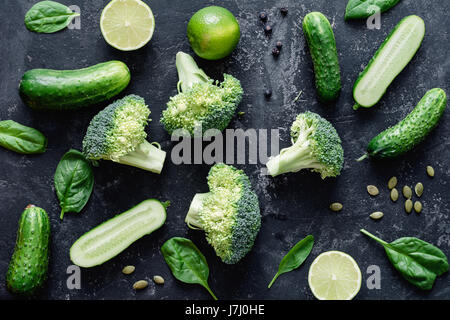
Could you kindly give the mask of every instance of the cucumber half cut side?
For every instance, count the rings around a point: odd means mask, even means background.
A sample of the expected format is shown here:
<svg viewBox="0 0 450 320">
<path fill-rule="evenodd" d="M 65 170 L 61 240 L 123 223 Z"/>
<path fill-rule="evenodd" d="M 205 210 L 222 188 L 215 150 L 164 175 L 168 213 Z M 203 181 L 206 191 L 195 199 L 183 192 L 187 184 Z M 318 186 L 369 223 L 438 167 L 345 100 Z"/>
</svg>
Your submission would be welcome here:
<svg viewBox="0 0 450 320">
<path fill-rule="evenodd" d="M 353 91 L 353 96 L 356 103 L 354 107 L 355 110 L 361 106 L 367 108 L 373 106 L 379 101 L 386 91 L 388 87 L 414 56 L 421 44 L 425 34 L 425 25 L 423 20 L 417 16 L 413 15 L 404 18 L 400 21 L 383 43 L 355 83 Z"/>
<path fill-rule="evenodd" d="M 81 236 L 72 246 L 70 250 L 70 257 L 73 263 L 79 266 L 88 268 L 104 263 L 119 254 L 134 242 L 144 236 L 151 233 L 161 227 L 164 223 L 166 219 L 166 209 L 164 204 L 157 200 L 153 199 L 149 199 L 103 223 Z"/>
</svg>

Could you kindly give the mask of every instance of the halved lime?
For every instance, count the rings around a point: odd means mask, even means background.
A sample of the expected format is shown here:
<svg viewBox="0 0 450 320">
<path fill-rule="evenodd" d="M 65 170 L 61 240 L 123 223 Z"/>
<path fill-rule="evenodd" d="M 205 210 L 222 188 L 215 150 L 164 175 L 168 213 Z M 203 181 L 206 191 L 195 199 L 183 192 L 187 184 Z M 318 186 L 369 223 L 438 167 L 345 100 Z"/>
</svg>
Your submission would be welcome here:
<svg viewBox="0 0 450 320">
<path fill-rule="evenodd" d="M 101 31 L 106 42 L 115 48 L 124 51 L 129 51 L 139 49 L 149 42 L 153 35 L 155 24 L 154 16 L 151 9 L 141 0 L 112 0 L 103 10 L 100 22 Z"/>
<path fill-rule="evenodd" d="M 360 290 L 362 278 L 360 269 L 355 260 L 349 255 L 343 252 L 337 251 L 329 251 L 321 254 L 314 260 L 310 267 L 308 278 L 309 285 L 315 297 L 320 300 L 352 300 Z"/>
</svg>

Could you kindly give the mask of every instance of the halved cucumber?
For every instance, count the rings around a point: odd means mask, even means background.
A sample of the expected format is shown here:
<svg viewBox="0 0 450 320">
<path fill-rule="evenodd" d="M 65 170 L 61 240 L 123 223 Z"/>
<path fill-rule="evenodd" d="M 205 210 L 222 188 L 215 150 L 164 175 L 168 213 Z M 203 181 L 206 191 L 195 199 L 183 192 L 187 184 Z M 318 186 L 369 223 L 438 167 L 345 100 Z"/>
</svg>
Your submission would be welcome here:
<svg viewBox="0 0 450 320">
<path fill-rule="evenodd" d="M 144 201 L 127 211 L 105 222 L 86 233 L 77 240 L 72 246 L 70 250 L 70 257 L 73 263 L 82 267 L 92 267 L 104 263 L 119 254 L 134 242 L 144 236 L 151 233 L 161 227 L 164 223 L 166 219 L 166 204 L 154 199 L 150 199 Z"/>
<path fill-rule="evenodd" d="M 413 57 L 421 45 L 425 32 L 425 25 L 423 20 L 419 16 L 412 15 L 406 17 L 401 20 L 382 44 L 373 57 L 365 69 L 360 75 L 356 81 L 353 90 L 353 96 L 356 102 L 353 108 L 357 109 L 362 106 L 367 108 L 376 104 L 384 94 L 391 83 L 396 77 L 400 73 Z"/>
</svg>

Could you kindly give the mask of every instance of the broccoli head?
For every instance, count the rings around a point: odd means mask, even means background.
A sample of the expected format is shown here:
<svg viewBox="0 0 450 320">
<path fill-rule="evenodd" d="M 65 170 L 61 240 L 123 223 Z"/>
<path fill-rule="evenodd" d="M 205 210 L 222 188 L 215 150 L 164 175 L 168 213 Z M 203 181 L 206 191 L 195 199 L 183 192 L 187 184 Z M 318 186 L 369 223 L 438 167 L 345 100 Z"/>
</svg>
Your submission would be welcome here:
<svg viewBox="0 0 450 320">
<path fill-rule="evenodd" d="M 178 129 L 185 129 L 192 137 L 197 130 L 202 134 L 209 129 L 217 129 L 222 131 L 227 127 L 235 113 L 236 109 L 242 98 L 243 91 L 239 80 L 228 74 L 224 74 L 224 80 L 220 83 L 209 78 L 197 65 L 191 56 L 179 51 L 175 59 L 179 77 L 178 88 L 178 94 L 170 98 L 170 100 L 167 104 L 167 109 L 163 111 L 161 121 L 168 133 L 171 134 Z"/>
<path fill-rule="evenodd" d="M 86 158 L 94 161 L 102 159 L 107 160 L 111 160 L 119 163 L 136 167 L 156 173 L 160 173 L 164 163 L 166 153 L 160 149 L 158 144 L 154 145 L 146 141 L 147 133 L 146 135 L 145 128 L 149 120 L 150 111 L 143 98 L 136 95 L 129 95 L 121 99 L 116 101 L 97 114 L 91 121 L 83 141 L 83 152 Z"/>
<path fill-rule="evenodd" d="M 341 140 L 337 132 L 330 122 L 313 112 L 306 112 L 298 115 L 291 127 L 291 134 L 292 146 L 281 150 L 278 156 L 270 158 L 266 165 L 270 175 L 273 176 L 289 172 L 297 172 L 303 169 L 310 169 L 321 174 L 322 179 L 329 177 L 335 177 L 339 175 L 343 165 L 343 149 L 341 145 Z"/>
<path fill-rule="evenodd" d="M 261 218 L 258 199 L 256 194 L 252 191 L 250 182 L 247 176 L 242 170 L 238 170 L 232 166 L 221 164 L 216 164 L 211 168 L 207 179 L 210 192 L 197 194 L 193 198 L 190 208 L 185 220 L 189 227 L 194 228 L 201 229 L 205 231 L 207 241 L 214 249 L 216 253 L 225 263 L 230 264 L 236 263 L 248 253 L 252 248 L 257 235 L 260 229 L 261 222 Z"/>
</svg>

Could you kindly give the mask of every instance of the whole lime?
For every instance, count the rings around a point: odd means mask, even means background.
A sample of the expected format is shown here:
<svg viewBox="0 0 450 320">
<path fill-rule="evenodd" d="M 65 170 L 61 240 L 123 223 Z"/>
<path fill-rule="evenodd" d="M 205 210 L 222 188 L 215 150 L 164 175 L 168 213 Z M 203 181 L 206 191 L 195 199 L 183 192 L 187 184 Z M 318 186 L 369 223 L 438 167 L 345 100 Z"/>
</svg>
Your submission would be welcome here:
<svg viewBox="0 0 450 320">
<path fill-rule="evenodd" d="M 217 60 L 228 56 L 234 49 L 238 43 L 240 38 L 240 27 L 238 22 L 232 13 L 228 10 L 222 7 L 216 6 L 209 6 L 197 11 L 190 20 L 187 27 L 187 35 L 192 48 L 199 57 L 209 60 Z"/>
</svg>

